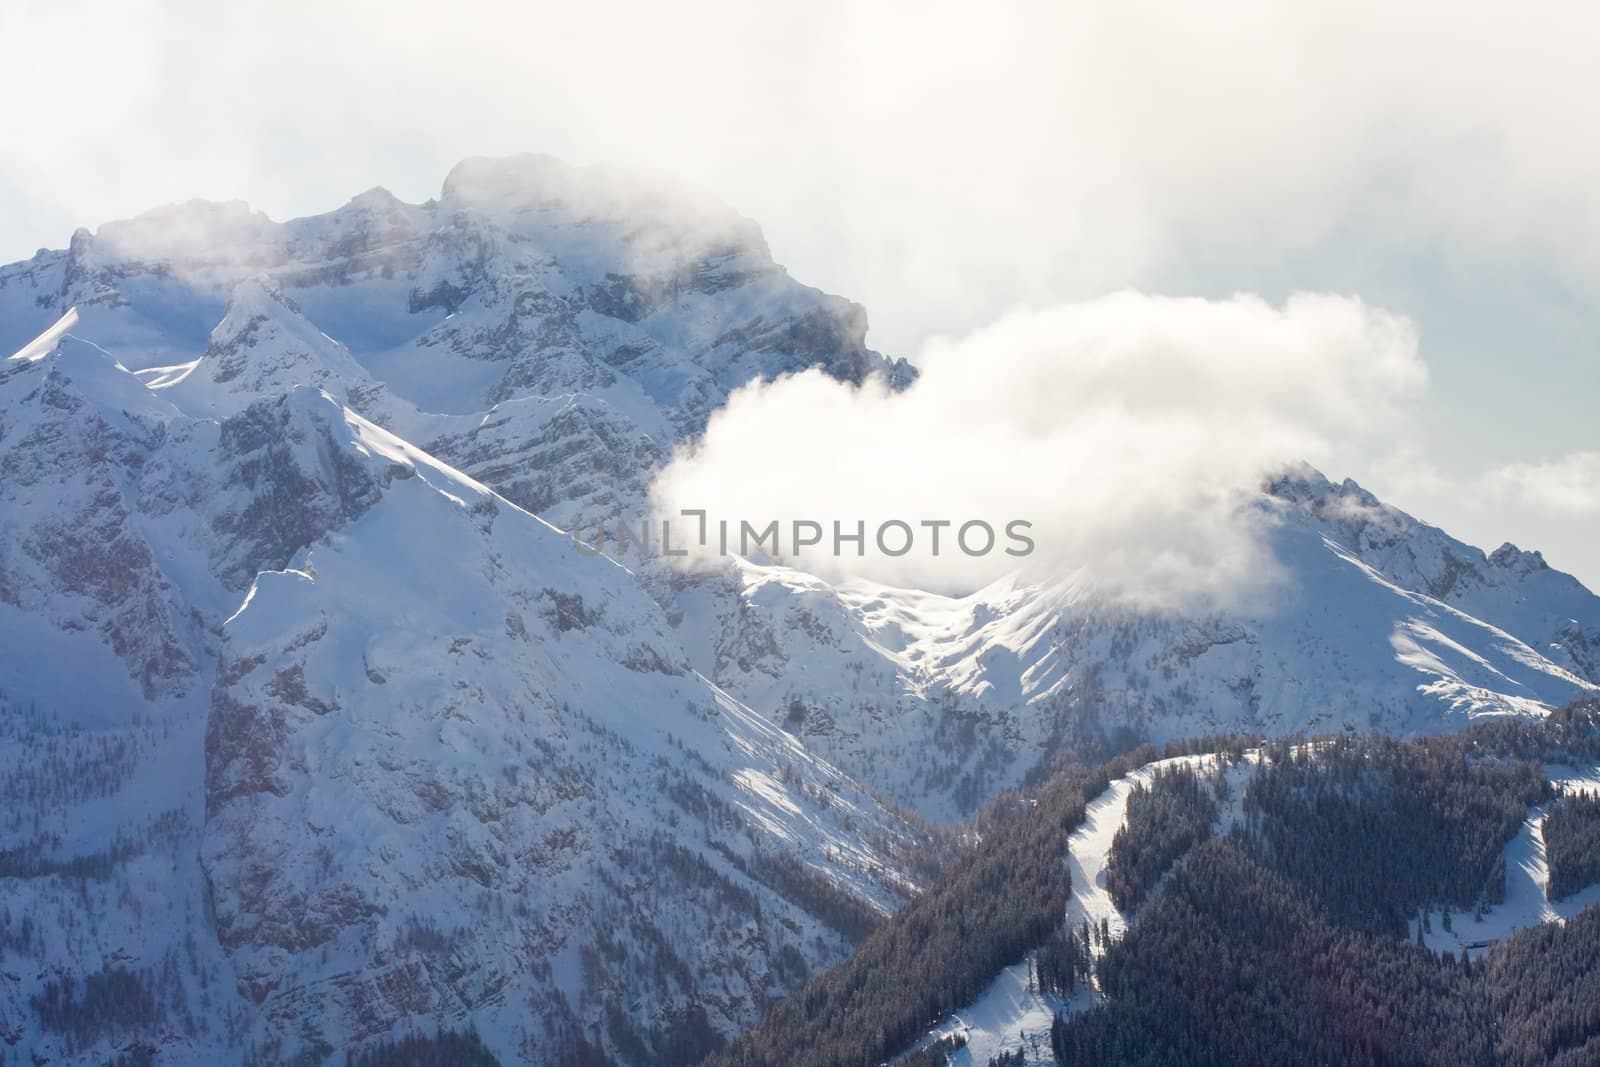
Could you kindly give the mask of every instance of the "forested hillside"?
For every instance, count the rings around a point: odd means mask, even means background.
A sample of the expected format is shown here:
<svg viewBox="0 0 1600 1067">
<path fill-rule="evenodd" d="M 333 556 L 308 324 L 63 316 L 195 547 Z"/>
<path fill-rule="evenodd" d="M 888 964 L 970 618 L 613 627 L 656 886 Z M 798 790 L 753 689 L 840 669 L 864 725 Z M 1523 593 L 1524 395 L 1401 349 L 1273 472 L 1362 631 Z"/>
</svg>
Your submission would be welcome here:
<svg viewBox="0 0 1600 1067">
<path fill-rule="evenodd" d="M 1597 733 L 1593 705 L 1570 707 L 1543 724 L 1495 724 L 1460 735 L 1409 742 L 1348 737 L 1268 749 L 1244 796 L 1245 821 L 1225 838 L 1199 845 L 1140 915 L 1140 921 L 1098 964 L 1104 1005 L 1056 1022 L 1051 1047 L 1062 1064 L 1398 1063 L 1473 1064 L 1588 1064 L 1600 1050 L 1600 911 L 1590 907 L 1569 924 L 1542 923 L 1477 952 L 1438 953 L 1408 940 L 1408 916 L 1492 908 L 1504 896 L 1504 850 L 1532 807 L 1550 802 L 1553 791 L 1538 758 L 1580 763 L 1592 760 Z M 1551 899 L 1592 883 L 1600 870 L 1591 799 L 1571 796 L 1554 807 L 1545 827 L 1551 855 Z M 1183 826 L 1181 809 L 1169 821 Z"/>
<path fill-rule="evenodd" d="M 1066 839 L 1084 818 L 1086 803 L 1104 790 L 1111 779 L 1156 755 L 1149 747 L 1096 768 L 1064 772 L 1050 781 L 1032 801 L 1001 820 L 970 853 L 951 862 L 949 873 L 864 940 L 852 956 L 776 1006 L 763 1023 L 707 1062 L 724 1067 L 795 1067 L 879 1063 L 914 1040 L 942 1015 L 971 1001 L 998 971 L 1049 937 L 1057 925 L 1071 887 L 1066 861 Z"/>
<path fill-rule="evenodd" d="M 1494 722 L 1455 735 L 1411 741 L 1343 735 L 1266 745 L 1238 766 L 1243 793 L 1230 795 L 1224 762 L 1207 771 L 1180 764 L 1138 774 L 1107 856 L 1105 886 L 1127 917 L 1128 931 L 1120 940 L 1059 920 L 1070 885 L 1061 845 L 1109 783 L 1155 756 L 1148 747 L 1097 768 L 1060 774 L 1031 797 L 1018 798 L 949 874 L 869 937 L 855 955 L 793 996 L 713 1062 L 724 1064 L 876 1065 L 911 1047 L 943 1018 L 940 1041 L 923 1041 L 913 1062 L 1036 1063 L 1036 1054 L 1014 1050 L 974 1060 L 962 1020 L 1000 970 L 1027 960 L 1028 988 L 1058 1007 L 1047 1045 L 1064 1064 L 1406 1063 L 1475 1064 L 1593 1063 L 1600 1048 L 1600 909 L 1591 908 L 1567 923 L 1543 922 L 1504 940 L 1441 953 L 1422 943 L 1423 925 L 1493 910 L 1504 897 L 1507 845 L 1537 819 L 1549 833 L 1550 897 L 1584 887 L 1600 875 L 1600 803 L 1575 795 L 1559 797 L 1544 764 L 1589 767 L 1600 757 L 1600 707 L 1591 701 L 1560 709 L 1543 722 Z"/>
<path fill-rule="evenodd" d="M 1125 824 L 1115 834 L 1109 858 L 1108 889 L 1118 907 L 1126 910 L 1138 905 L 1175 860 L 1210 834 L 1223 792 L 1221 776 L 1205 779 L 1192 768 L 1182 765 L 1158 771 L 1150 785 L 1135 784 L 1128 801 Z"/>
<path fill-rule="evenodd" d="M 1320 902 L 1250 857 L 1240 838 L 1202 844 L 1125 938 L 1108 952 L 1099 967 L 1107 1004 L 1056 1024 L 1051 1043 L 1061 1064 L 1526 1064 L 1593 1064 L 1600 1045 L 1600 910 L 1589 908 L 1568 924 L 1547 923 L 1526 930 L 1474 958 L 1432 952 L 1408 941 L 1334 923 Z"/>
<path fill-rule="evenodd" d="M 1315 900 L 1251 858 L 1238 839 L 1211 841 L 1199 847 L 1145 910 L 1138 925 L 1101 960 L 1100 979 L 1110 1004 L 1057 1026 L 1051 1041 L 1062 1064 L 1272 1064 L 1485 1063 L 1491 1041 L 1486 1021 L 1467 1010 L 1463 969 L 1405 941 L 1337 927 Z"/>
<path fill-rule="evenodd" d="M 849 958 L 776 1006 L 759 1027 L 745 1034 L 707 1063 L 745 1067 L 792 1067 L 881 1063 L 916 1040 L 938 1019 L 976 998 L 1000 970 L 1041 945 L 1040 979 L 1064 991 L 1081 976 L 1083 931 L 1062 931 L 1060 918 L 1072 885 L 1067 860 L 1067 839 L 1084 820 L 1086 804 L 1101 794 L 1113 780 L 1161 756 L 1174 757 L 1197 750 L 1243 752 L 1244 740 L 1212 737 L 1201 742 L 1169 744 L 1162 752 L 1146 745 L 1090 767 L 1079 761 L 1060 771 L 1032 795 L 1006 797 L 972 822 L 979 842 L 968 853 L 949 862 L 947 874 L 866 938 Z"/>
<path fill-rule="evenodd" d="M 1600 797 L 1592 795 L 1577 795 L 1563 799 L 1547 816 L 1544 826 L 1547 859 L 1550 875 L 1550 896 L 1554 899 L 1562 898 L 1600 881 Z"/>
<path fill-rule="evenodd" d="M 1454 735 L 1417 742 L 1341 738 L 1311 746 L 1274 745 L 1246 792 L 1247 847 L 1254 856 L 1312 894 L 1336 921 L 1404 937 L 1407 918 L 1421 908 L 1445 905 L 1464 910 L 1503 899 L 1502 850 L 1523 820 L 1527 807 L 1550 798 L 1550 785 L 1537 764 L 1521 760 L 1485 762 L 1469 759 L 1469 739 Z"/>
</svg>

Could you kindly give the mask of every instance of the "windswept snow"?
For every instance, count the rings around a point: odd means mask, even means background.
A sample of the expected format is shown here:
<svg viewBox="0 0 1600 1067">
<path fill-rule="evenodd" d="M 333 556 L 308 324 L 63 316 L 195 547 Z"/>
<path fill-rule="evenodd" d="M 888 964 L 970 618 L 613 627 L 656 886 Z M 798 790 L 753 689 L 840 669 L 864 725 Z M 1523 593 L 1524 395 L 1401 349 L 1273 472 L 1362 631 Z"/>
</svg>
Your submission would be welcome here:
<svg viewBox="0 0 1600 1067">
<path fill-rule="evenodd" d="M 77 309 L 73 307 L 67 309 L 55 323 L 9 358 L 11 361 L 30 362 L 38 360 L 49 354 L 66 334 L 78 321 Z"/>
</svg>

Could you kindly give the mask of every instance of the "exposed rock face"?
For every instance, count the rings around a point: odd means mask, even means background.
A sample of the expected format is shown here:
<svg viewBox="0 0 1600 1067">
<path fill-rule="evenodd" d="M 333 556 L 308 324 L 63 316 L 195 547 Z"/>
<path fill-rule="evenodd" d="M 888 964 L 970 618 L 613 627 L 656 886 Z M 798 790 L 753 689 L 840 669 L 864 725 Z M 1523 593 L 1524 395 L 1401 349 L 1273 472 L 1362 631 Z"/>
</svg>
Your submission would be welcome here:
<svg viewBox="0 0 1600 1067">
<path fill-rule="evenodd" d="M 159 565 L 137 517 L 139 485 L 150 457 L 165 437 L 160 404 L 154 397 L 134 395 L 134 412 L 120 410 L 116 391 L 99 389 L 109 359 L 82 342 L 68 341 L 55 358 L 0 367 L 0 502 L 0 602 L 46 621 L 53 629 L 96 632 L 149 699 L 184 693 L 198 664 L 195 632 L 180 594 Z"/>
<path fill-rule="evenodd" d="M 844 948 L 840 933 L 761 879 L 796 851 L 819 858 L 838 848 L 856 855 L 821 881 L 846 906 L 889 907 L 907 890 L 893 854 L 913 839 L 853 784 L 690 672 L 656 606 L 610 561 L 577 555 L 567 539 L 450 470 L 415 458 L 370 509 L 300 557 L 294 570 L 260 572 L 245 607 L 228 624 L 207 736 L 205 862 L 220 936 L 247 996 L 271 1018 L 295 1022 L 310 1011 L 348 1035 L 378 1034 L 414 1015 L 470 1009 L 507 1042 L 560 1041 L 561 1027 L 585 1014 L 579 1001 L 528 1016 L 526 999 L 581 987 L 603 1004 L 626 991 L 629 1013 L 617 1031 L 646 1046 L 675 1041 L 688 1012 L 706 1041 L 741 1025 L 786 983 L 783 966 L 819 967 Z M 356 435 L 371 454 L 407 460 L 383 431 L 356 421 Z"/>
<path fill-rule="evenodd" d="M 657 464 L 740 384 L 813 367 L 852 383 L 878 372 L 903 385 L 914 377 L 911 367 L 868 350 L 864 309 L 795 282 L 772 259 L 758 227 L 715 201 L 667 182 L 529 156 L 465 161 L 450 173 L 438 200 L 414 207 L 374 189 L 330 214 L 278 224 L 238 203 L 191 202 L 75 235 L 70 250 L 0 269 L 0 348 L 18 347 L 68 307 L 79 308 L 80 328 L 188 414 L 222 416 L 298 385 L 314 385 L 516 500 L 562 520 L 595 503 L 594 445 L 621 444 L 620 464 Z M 520 401 L 569 397 L 585 415 L 558 420 L 534 409 L 521 427 Z M 540 485 L 525 494 L 512 470 L 539 470 Z M 621 494 L 637 509 L 647 468 Z"/>
<path fill-rule="evenodd" d="M 215 453 L 218 458 L 214 499 L 235 502 L 215 508 L 208 523 L 217 540 L 211 560 L 212 571 L 231 589 L 244 589 L 261 571 L 282 569 L 302 549 L 359 517 L 380 498 L 382 490 L 393 477 L 411 477 L 411 468 L 402 464 L 367 464 L 354 454 L 342 412 L 322 394 L 302 388 L 290 394 L 259 402 L 220 423 Z"/>
</svg>

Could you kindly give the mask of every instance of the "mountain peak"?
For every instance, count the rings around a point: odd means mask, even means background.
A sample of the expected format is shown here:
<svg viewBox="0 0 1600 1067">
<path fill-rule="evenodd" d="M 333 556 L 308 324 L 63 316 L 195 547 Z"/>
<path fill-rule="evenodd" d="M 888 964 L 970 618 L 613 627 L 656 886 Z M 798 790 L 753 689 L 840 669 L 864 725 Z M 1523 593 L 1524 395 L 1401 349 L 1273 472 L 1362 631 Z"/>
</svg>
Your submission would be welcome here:
<svg viewBox="0 0 1600 1067">
<path fill-rule="evenodd" d="M 225 262 L 252 255 L 258 249 L 273 244 L 281 227 L 243 200 L 213 201 L 198 198 L 153 208 L 127 220 L 107 222 L 95 234 L 91 247 L 99 258 L 115 262 Z"/>
<path fill-rule="evenodd" d="M 493 188 L 519 187 L 526 190 L 566 180 L 573 168 L 550 154 L 528 152 L 502 156 L 471 156 L 463 159 L 452 167 L 443 182 L 440 199 L 476 195 Z"/>
<path fill-rule="evenodd" d="M 402 201 L 386 188 L 380 185 L 371 188 L 353 197 L 346 206 L 355 208 L 387 210 L 391 208 L 404 206 Z"/>
<path fill-rule="evenodd" d="M 1476 715 L 1537 715 L 1600 683 L 1600 600 L 1513 545 L 1485 555 L 1302 463 L 1263 479 L 1264 536 L 1294 582 L 1270 613 L 1123 608 L 1075 573 L 1010 577 L 962 600 L 737 561 L 715 576 L 681 573 L 619 546 L 621 522 L 638 531 L 654 474 L 743 386 L 813 369 L 853 383 L 877 373 L 903 385 L 912 371 L 868 349 L 862 308 L 799 283 L 770 260 L 755 224 L 710 197 L 644 174 L 528 156 L 465 159 L 446 179 L 441 200 L 413 206 L 376 187 L 330 212 L 276 224 L 241 202 L 179 204 L 75 236 L 70 251 L 0 270 L 0 351 L 28 357 L 0 365 L 0 706 L 36 702 L 49 718 L 95 726 L 82 740 L 41 730 L 10 749 L 46 768 L 82 766 L 93 795 L 21 812 L 0 852 L 26 856 L 40 833 L 63 835 L 49 862 L 82 855 L 116 873 L 33 913 L 40 936 L 0 946 L 15 977 L 0 983 L 1 1035 L 23 1055 L 63 1062 L 63 1035 L 31 1022 L 59 975 L 84 984 L 111 958 L 139 957 L 173 973 L 156 992 L 165 1015 L 123 1037 L 167 1041 L 165 1017 L 202 1019 L 172 1062 L 235 1062 L 248 1046 L 291 1052 L 314 1022 L 332 1046 L 464 1014 L 509 1061 L 571 1062 L 563 1027 L 655 1053 L 730 1034 L 823 965 L 915 887 L 911 830 L 857 782 L 935 817 L 960 818 L 997 791 L 1033 781 L 1074 740 L 1335 729 L 1437 730 Z M 110 1038 L 80 1047 L 82 1063 L 115 1058 Z M 577 548 L 603 520 L 605 557 Z"/>
<path fill-rule="evenodd" d="M 445 178 L 439 202 L 446 210 L 465 208 L 506 222 L 533 221 L 559 225 L 606 223 L 695 235 L 707 244 L 731 245 L 768 255 L 760 227 L 708 193 L 665 175 L 610 166 L 577 166 L 544 154 L 531 153 L 501 157 L 470 157 L 457 164 Z"/>
<path fill-rule="evenodd" d="M 1506 542 L 1489 554 L 1489 561 L 1495 565 L 1523 574 L 1531 573 L 1550 569 L 1540 550 L 1523 550 L 1511 542 Z"/>
</svg>

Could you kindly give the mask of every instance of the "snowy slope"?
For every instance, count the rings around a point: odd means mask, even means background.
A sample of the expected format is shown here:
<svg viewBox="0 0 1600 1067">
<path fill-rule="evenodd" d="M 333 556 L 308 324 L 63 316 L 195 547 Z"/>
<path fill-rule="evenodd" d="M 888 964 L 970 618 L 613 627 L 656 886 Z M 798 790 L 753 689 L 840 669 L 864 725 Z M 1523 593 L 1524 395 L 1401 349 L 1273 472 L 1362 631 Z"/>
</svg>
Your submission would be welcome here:
<svg viewBox="0 0 1600 1067">
<path fill-rule="evenodd" d="M 59 331 L 0 377 L 0 519 L 4 524 L 0 757 L 12 804 L 0 833 L 0 992 L 0 1035 L 27 1054 L 90 1063 L 137 1045 L 174 1064 L 351 1043 L 436 1020 L 472 1019 L 508 1063 L 604 1030 L 604 1045 L 691 1048 L 752 1023 L 766 1003 L 848 950 L 849 916 L 890 910 L 915 887 L 902 869 L 919 838 L 857 785 L 690 669 L 659 607 L 617 563 L 577 553 L 569 537 L 306 384 L 275 395 L 228 399 L 225 417 L 193 417 L 73 328 Z M 41 1029 L 29 1002 L 117 977 L 137 1011 L 113 1025 Z"/>
<path fill-rule="evenodd" d="M 1544 824 L 1549 805 L 1530 808 L 1521 829 L 1505 849 L 1506 880 L 1504 901 L 1485 910 L 1481 917 L 1467 912 L 1452 916 L 1451 930 L 1444 930 L 1442 916 L 1430 916 L 1430 929 L 1423 931 L 1422 943 L 1435 950 L 1459 954 L 1464 947 L 1475 953 L 1527 926 L 1548 922 L 1564 922 L 1587 907 L 1600 902 L 1600 883 L 1580 890 L 1556 901 L 1548 897 L 1549 873 L 1545 855 Z M 1600 767 L 1576 768 L 1547 766 L 1551 782 L 1568 794 L 1600 794 Z M 1408 936 L 1416 939 L 1420 920 L 1411 919 Z"/>
<path fill-rule="evenodd" d="M 1117 908 L 1105 886 L 1112 842 L 1126 821 L 1129 797 L 1135 785 L 1148 785 L 1159 771 L 1183 764 L 1203 773 L 1221 772 L 1228 784 L 1232 800 L 1220 814 L 1213 832 L 1224 833 L 1240 819 L 1243 793 L 1258 758 L 1253 750 L 1234 766 L 1222 765 L 1215 756 L 1183 756 L 1151 762 L 1116 780 L 1086 806 L 1084 823 L 1068 837 L 1068 863 L 1072 890 L 1061 919 L 1066 929 L 1105 929 L 1111 942 L 1094 942 L 1096 958 L 1124 935 L 1136 917 Z M 982 1067 L 1001 1054 L 1022 1054 L 1026 1064 L 1054 1065 L 1050 1042 L 1051 1025 L 1058 1016 L 1084 1010 L 1102 999 L 1096 988 L 1083 988 L 1067 1000 L 1041 990 L 1035 977 L 1033 952 L 1000 973 L 973 1003 L 937 1023 L 908 1053 L 946 1037 L 961 1036 L 965 1045 L 948 1056 L 951 1067 Z"/>
<path fill-rule="evenodd" d="M 686 584 L 676 595 L 686 643 L 701 669 L 753 705 L 783 716 L 820 754 L 940 818 L 960 815 L 999 788 L 1018 783 L 1061 739 L 1103 729 L 1162 739 L 1223 732 L 1270 736 L 1351 726 L 1405 734 L 1443 730 L 1484 715 L 1537 715 L 1595 690 L 1600 677 L 1573 635 L 1591 633 L 1600 618 L 1600 600 L 1570 577 L 1510 548 L 1487 556 L 1372 500 L 1351 482 L 1338 487 L 1306 468 L 1266 486 L 1255 504 L 1271 522 L 1270 544 L 1290 580 L 1270 608 L 1190 615 L 1136 610 L 1107 601 L 1073 575 L 1043 581 L 1008 578 L 963 599 L 895 589 L 856 580 L 835 584 L 787 568 L 738 562 L 715 583 Z M 1392 530 L 1378 537 L 1374 515 Z"/>
<path fill-rule="evenodd" d="M 269 281 L 259 278 L 241 282 L 231 291 L 225 316 L 211 332 L 206 349 L 194 360 L 177 366 L 148 368 L 137 374 L 166 400 L 189 414 L 220 417 L 237 413 L 256 400 L 277 396 L 303 384 L 319 388 L 347 403 L 352 389 L 362 396 L 381 388 L 342 346 L 312 326 L 291 298 Z"/>
<path fill-rule="evenodd" d="M 221 940 L 268 1019 L 316 1017 L 335 1044 L 385 1030 L 413 1014 L 470 1008 L 499 1049 L 543 1038 L 549 1019 L 527 1016 L 528 997 L 563 993 L 574 1015 L 599 984 L 626 993 L 639 1035 L 686 1025 L 696 1010 L 720 1033 L 737 1028 L 786 983 L 772 972 L 781 948 L 816 968 L 843 948 L 836 933 L 762 884 L 761 865 L 775 855 L 795 856 L 854 895 L 889 908 L 909 888 L 877 845 L 905 834 L 854 785 L 689 670 L 653 602 L 610 560 L 580 556 L 563 535 L 357 416 L 345 415 L 351 448 L 400 469 L 377 505 L 282 570 L 259 573 L 243 606 L 226 624 L 220 680 L 208 731 L 206 862 Z M 584 960 L 582 946 L 602 937 L 619 938 L 621 959 Z M 291 400 L 327 403 L 301 391 Z"/>
<path fill-rule="evenodd" d="M 652 475 L 740 384 L 814 367 L 848 382 L 876 373 L 904 385 L 913 370 L 867 349 L 864 310 L 799 283 L 773 261 L 755 222 L 670 181 L 529 157 L 464 161 L 424 205 L 374 189 L 325 214 L 278 223 L 240 203 L 189 202 L 72 235 L 68 246 L 1 269 L 0 391 L 0 756 L 14 790 L 0 849 L 1 1034 L 40 1055 L 99 1063 L 112 1035 L 39 1030 L 29 1000 L 65 977 L 150 970 L 148 1017 L 125 1033 L 175 1063 L 362 1040 L 422 1020 L 473 1020 L 511 1061 L 581 1033 L 615 1051 L 730 1032 L 847 947 L 837 927 L 904 898 L 916 835 L 865 789 L 950 820 L 1025 777 L 1080 731 L 1168 737 L 1217 730 L 1278 733 L 1348 724 L 1406 732 L 1444 729 L 1478 715 L 1537 714 L 1600 683 L 1600 600 L 1529 551 L 1483 553 L 1308 468 L 1288 471 L 1255 500 L 1292 582 L 1273 610 L 1184 615 L 1129 611 L 1069 574 L 1007 579 L 959 599 L 734 560 L 709 577 L 579 555 L 560 529 L 642 510 Z"/>
</svg>

